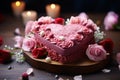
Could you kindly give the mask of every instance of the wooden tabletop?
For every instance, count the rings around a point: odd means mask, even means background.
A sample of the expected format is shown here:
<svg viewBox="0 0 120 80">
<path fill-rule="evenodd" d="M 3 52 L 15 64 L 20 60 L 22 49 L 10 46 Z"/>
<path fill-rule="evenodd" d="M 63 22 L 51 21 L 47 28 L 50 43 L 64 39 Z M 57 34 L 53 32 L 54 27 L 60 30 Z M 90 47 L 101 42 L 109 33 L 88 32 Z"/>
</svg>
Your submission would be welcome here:
<svg viewBox="0 0 120 80">
<path fill-rule="evenodd" d="M 18 79 L 22 74 L 22 73 L 26 71 L 28 68 L 32 67 L 34 70 L 33 74 L 29 76 L 29 80 L 58 80 L 55 77 L 55 75 L 59 75 L 58 76 L 63 78 L 65 80 L 73 80 L 73 78 L 75 75 L 71 73 L 73 75 L 62 74 L 58 74 L 50 73 L 46 71 L 41 70 L 34 68 L 26 62 L 22 63 L 17 63 L 13 57 L 13 61 L 11 63 L 7 64 L 0 64 L 0 80 L 20 80 Z M 111 70 L 109 73 L 105 73 L 101 71 L 95 72 L 96 73 L 86 74 L 82 74 L 82 75 L 83 80 L 120 80 L 120 69 L 119 71 L 118 66 L 114 58 L 115 58 L 115 54 L 118 52 L 120 52 L 120 31 L 105 31 L 106 35 L 106 37 L 110 37 L 114 42 L 115 45 L 113 54 L 114 54 L 113 58 L 111 62 L 112 63 L 107 66 L 104 68 Z M 20 28 L 20 29 L 22 33 L 23 36 L 24 34 L 24 26 L 21 18 L 16 18 L 15 16 L 11 15 L 5 15 L 4 17 L 4 21 L 0 23 L 0 36 L 2 36 L 4 40 L 4 44 L 2 45 L 1 49 L 5 46 L 3 45 L 8 45 L 12 47 L 13 47 L 15 43 L 13 39 L 14 38 L 14 34 L 13 33 L 16 27 Z M 100 21 L 101 23 L 100 25 L 99 23 L 100 27 L 102 24 L 104 16 L 105 15 L 97 14 L 90 14 L 89 16 L 95 21 Z M 65 18 L 72 16 L 69 14 L 70 15 L 66 15 Z M 10 69 L 8 69 L 9 66 L 13 67 Z M 81 75 L 81 74 L 77 74 L 80 75 Z"/>
</svg>

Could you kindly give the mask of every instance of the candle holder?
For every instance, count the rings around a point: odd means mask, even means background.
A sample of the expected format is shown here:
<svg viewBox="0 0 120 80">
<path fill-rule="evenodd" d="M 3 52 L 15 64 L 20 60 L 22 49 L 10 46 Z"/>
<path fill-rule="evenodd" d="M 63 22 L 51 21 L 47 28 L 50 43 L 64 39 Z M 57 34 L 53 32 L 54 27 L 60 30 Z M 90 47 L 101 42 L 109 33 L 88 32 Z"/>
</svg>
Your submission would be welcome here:
<svg viewBox="0 0 120 80">
<path fill-rule="evenodd" d="M 27 25 L 25 24 L 29 21 L 35 21 L 37 18 L 37 12 L 32 10 L 28 11 L 26 11 L 22 12 L 22 16 L 24 25 Z"/>
<path fill-rule="evenodd" d="M 59 4 L 50 4 L 46 5 L 46 11 L 47 15 L 53 17 L 51 18 L 55 18 L 59 16 L 60 14 L 60 8 L 61 8 Z"/>
<path fill-rule="evenodd" d="M 26 5 L 24 1 L 14 1 L 16 2 L 12 2 L 11 6 L 14 14 L 15 16 L 19 17 L 24 10 L 25 9 L 25 5 Z"/>
</svg>

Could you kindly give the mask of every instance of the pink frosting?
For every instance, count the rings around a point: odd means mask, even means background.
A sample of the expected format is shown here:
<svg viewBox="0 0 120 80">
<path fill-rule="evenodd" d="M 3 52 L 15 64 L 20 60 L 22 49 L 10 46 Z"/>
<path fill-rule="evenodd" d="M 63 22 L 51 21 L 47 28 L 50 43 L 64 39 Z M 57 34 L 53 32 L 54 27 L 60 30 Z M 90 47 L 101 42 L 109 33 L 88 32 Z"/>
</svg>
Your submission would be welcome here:
<svg viewBox="0 0 120 80">
<path fill-rule="evenodd" d="M 64 48 L 64 47 L 68 47 L 69 44 L 69 47 L 73 46 L 74 42 L 73 44 L 73 41 L 80 41 L 88 34 L 93 33 L 93 30 L 90 28 L 77 24 L 70 24 L 66 25 L 54 24 L 50 24 L 43 27 L 40 27 L 40 31 L 39 29 L 40 32 L 44 31 L 45 36 L 43 37 L 45 38 L 52 42 L 56 42 L 57 44 L 55 45 L 57 45 Z M 50 35 L 54 35 L 53 36 L 51 39 Z M 49 31 L 50 32 L 47 31 L 48 29 Z"/>
<path fill-rule="evenodd" d="M 70 19 L 69 25 L 70 24 L 78 24 L 83 26 L 88 27 L 94 30 L 98 29 L 97 28 L 97 25 L 90 19 L 86 18 L 88 17 L 79 16 L 73 17 L 73 15 Z"/>
<path fill-rule="evenodd" d="M 96 44 L 92 44 L 90 45 L 89 45 L 86 51 L 86 54 L 90 60 L 96 61 L 100 61 L 106 59 L 107 55 L 106 51 L 105 50 L 101 45 Z"/>
<path fill-rule="evenodd" d="M 49 24 L 53 22 L 54 20 L 54 19 L 48 16 L 45 17 L 43 16 L 39 18 L 38 21 L 39 22 L 42 24 Z"/>
<path fill-rule="evenodd" d="M 94 33 L 94 32 L 97 28 L 96 24 L 91 20 L 86 18 L 86 17 L 84 18 L 79 16 L 73 17 L 70 18 L 70 22 L 66 25 L 57 24 L 53 23 L 54 19 L 51 19 L 53 18 L 46 16 L 48 17 L 41 17 L 37 20 L 39 21 L 31 22 L 27 25 L 25 30 L 27 34 L 30 32 L 36 33 L 37 32 L 42 37 L 45 39 L 49 40 L 52 43 L 54 43 L 59 46 L 63 48 L 67 48 L 73 46 L 75 41 L 78 42 L 82 41 L 88 34 Z M 28 25 L 32 24 L 31 25 L 31 26 Z"/>
</svg>

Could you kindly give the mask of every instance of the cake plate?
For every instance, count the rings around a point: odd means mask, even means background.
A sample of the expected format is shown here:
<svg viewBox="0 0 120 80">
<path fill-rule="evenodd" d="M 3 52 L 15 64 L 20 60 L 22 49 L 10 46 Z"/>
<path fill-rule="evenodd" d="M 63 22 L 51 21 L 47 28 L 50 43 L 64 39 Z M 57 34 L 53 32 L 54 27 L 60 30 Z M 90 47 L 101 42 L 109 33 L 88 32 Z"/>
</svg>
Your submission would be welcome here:
<svg viewBox="0 0 120 80">
<path fill-rule="evenodd" d="M 86 74 L 95 72 L 99 71 L 104 68 L 105 68 L 105 67 L 108 63 L 110 58 L 109 57 L 106 59 L 102 61 L 98 62 L 91 61 L 87 59 L 82 61 L 78 63 L 67 64 L 63 64 L 55 61 L 51 61 L 51 63 L 47 63 L 45 60 L 46 59 L 39 59 L 33 58 L 31 54 L 27 52 L 24 52 L 24 55 L 26 60 L 32 67 L 42 70 L 52 73 L 59 74 L 69 74 L 69 75 L 73 74 L 71 75 L 76 74 Z"/>
</svg>

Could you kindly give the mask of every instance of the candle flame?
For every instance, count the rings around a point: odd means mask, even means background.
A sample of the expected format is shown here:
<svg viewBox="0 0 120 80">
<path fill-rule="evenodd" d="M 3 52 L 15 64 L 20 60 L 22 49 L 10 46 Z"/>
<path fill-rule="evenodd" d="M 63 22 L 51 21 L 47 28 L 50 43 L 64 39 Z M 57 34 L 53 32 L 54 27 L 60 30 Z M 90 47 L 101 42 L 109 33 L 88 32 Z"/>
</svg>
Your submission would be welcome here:
<svg viewBox="0 0 120 80">
<path fill-rule="evenodd" d="M 55 7 L 55 4 L 51 4 L 50 7 L 53 9 L 55 9 L 56 5 Z"/>
<path fill-rule="evenodd" d="M 29 10 L 27 13 L 28 16 L 31 16 L 31 12 Z"/>
<path fill-rule="evenodd" d="M 16 1 L 16 6 L 20 6 L 21 5 L 20 1 Z"/>
</svg>

